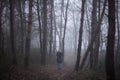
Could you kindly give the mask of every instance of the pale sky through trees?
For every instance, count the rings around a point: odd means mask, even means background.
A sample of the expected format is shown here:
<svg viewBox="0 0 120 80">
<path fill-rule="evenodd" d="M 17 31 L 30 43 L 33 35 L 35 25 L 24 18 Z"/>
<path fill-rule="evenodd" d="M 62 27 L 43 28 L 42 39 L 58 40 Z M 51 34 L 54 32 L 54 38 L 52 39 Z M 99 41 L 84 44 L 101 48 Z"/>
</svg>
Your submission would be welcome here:
<svg viewBox="0 0 120 80">
<path fill-rule="evenodd" d="M 69 4 L 68 13 L 67 29 L 66 30 L 65 45 L 65 49 L 68 50 L 74 50 L 74 36 L 75 32 L 74 27 L 78 28 L 77 29 L 77 36 L 78 38 L 78 34 L 80 26 L 80 22 L 81 6 L 81 1 L 79 0 L 70 0 Z M 89 25 L 91 24 L 90 20 L 89 21 L 89 24 L 88 22 L 87 20 L 89 19 L 91 19 L 90 15 L 91 17 L 92 6 L 92 2 L 93 1 L 89 0 L 86 5 L 87 6 L 85 10 L 85 20 L 84 25 L 83 36 L 82 49 L 86 49 L 89 41 L 88 39 L 89 33 L 88 28 L 89 30 L 88 25 L 88 23 Z M 39 47 L 39 31 L 37 30 L 38 28 L 38 22 L 36 21 L 34 21 L 33 29 L 32 40 L 32 47 Z M 54 7 L 56 16 L 57 27 L 59 31 L 60 21 L 60 8 L 61 10 L 60 0 L 55 0 L 54 4 L 55 8 Z M 101 31 L 102 31 L 102 34 L 105 35 L 101 38 L 105 39 L 107 35 L 106 36 L 107 30 L 107 25 L 109 25 L 105 23 L 106 21 L 105 17 L 104 19 Z M 57 37 L 57 51 L 59 46 L 58 36 Z M 36 15 L 37 14 L 35 10 L 35 8 L 34 6 L 33 13 Z M 65 11 L 66 4 L 66 0 L 65 0 L 64 9 Z M 34 18 L 37 19 L 37 17 L 33 15 L 33 20 Z M 105 46 L 104 42 L 103 44 L 103 48 Z M 73 15 L 74 17 L 75 20 L 73 20 Z M 64 23 L 64 22 L 63 20 L 63 25 Z M 64 18 L 62 19 L 64 20 Z M 75 26 L 74 24 L 75 22 Z"/>
</svg>

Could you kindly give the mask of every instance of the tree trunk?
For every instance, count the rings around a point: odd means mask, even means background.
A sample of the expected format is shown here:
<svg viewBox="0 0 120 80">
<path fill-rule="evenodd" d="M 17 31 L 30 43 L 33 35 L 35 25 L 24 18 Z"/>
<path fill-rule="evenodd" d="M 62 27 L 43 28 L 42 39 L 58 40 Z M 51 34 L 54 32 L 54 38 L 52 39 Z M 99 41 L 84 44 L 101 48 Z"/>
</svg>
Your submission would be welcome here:
<svg viewBox="0 0 120 80">
<path fill-rule="evenodd" d="M 117 32 L 118 34 L 117 45 L 116 58 L 115 56 L 116 60 L 115 58 L 117 65 L 119 62 L 118 58 L 120 58 L 117 56 L 120 56 L 119 54 L 120 50 L 120 34 L 119 21 L 119 9 L 118 4 L 119 4 L 118 0 L 115 2 L 117 2 L 116 5 L 116 12 L 117 24 Z"/>
<path fill-rule="evenodd" d="M 39 29 L 39 33 L 40 45 L 40 54 L 42 54 L 42 33 L 41 25 L 41 21 L 40 17 L 41 19 L 40 10 L 40 2 L 41 1 L 37 0 L 37 13 L 38 17 Z"/>
<path fill-rule="evenodd" d="M 95 42 L 95 48 L 94 52 L 95 50 L 94 59 L 94 67 L 96 67 L 98 63 L 99 52 L 100 44 L 100 37 L 101 31 L 101 27 L 99 27 L 100 32 L 99 30 L 98 35 Z M 98 0 L 98 20 L 100 20 L 100 6 L 101 8 L 100 4 L 100 0 Z"/>
<path fill-rule="evenodd" d="M 41 58 L 41 62 L 44 66 L 46 64 L 46 60 L 47 48 L 47 0 L 43 0 L 43 10 L 42 8 L 43 12 L 43 22 L 42 20 L 43 26 L 43 40 L 42 49 Z"/>
<path fill-rule="evenodd" d="M 60 27 L 59 25 L 60 30 L 59 41 L 59 50 L 63 51 L 62 50 L 62 32 L 63 22 L 63 18 L 64 6 L 63 8 L 64 4 L 64 0 L 61 0 L 61 8 L 60 21 Z"/>
<path fill-rule="evenodd" d="M 95 30 L 95 34 L 89 44 L 84 56 L 83 55 L 83 59 L 81 63 L 80 69 L 84 69 L 83 68 L 85 64 L 85 62 L 88 56 L 89 52 L 91 49 L 93 45 L 94 41 L 95 41 L 99 31 L 100 31 L 100 28 L 98 28 L 102 26 L 101 25 L 105 11 L 106 4 L 107 0 L 105 0 L 103 4 L 104 5 L 103 8 L 100 19 L 99 18 L 98 24 Z"/>
<path fill-rule="evenodd" d="M 53 45 L 52 47 L 53 43 L 53 4 L 54 4 L 53 0 L 51 0 L 51 3 L 50 8 L 51 6 L 50 13 L 50 22 L 51 20 L 50 25 L 51 23 L 50 28 L 50 43 L 49 56 L 49 60 L 51 64 L 52 53 Z"/>
<path fill-rule="evenodd" d="M 53 51 L 54 55 L 56 52 L 56 35 L 57 31 L 56 22 L 56 15 L 54 10 L 54 40 Z"/>
<path fill-rule="evenodd" d="M 19 8 L 20 20 L 21 32 L 21 52 L 23 55 L 24 51 L 24 30 L 23 19 L 22 6 L 22 2 L 19 0 Z"/>
<path fill-rule="evenodd" d="M 15 66 L 17 63 L 16 54 L 15 43 L 14 38 L 15 40 L 14 33 L 14 0 L 9 0 L 10 8 L 10 32 L 11 46 L 11 52 L 13 55 L 13 60 L 12 61 Z"/>
<path fill-rule="evenodd" d="M 62 41 L 62 48 L 63 58 L 63 62 L 64 60 L 64 55 L 65 43 L 65 36 L 66 32 L 67 20 L 68 18 L 67 17 L 69 4 L 69 0 L 67 0 L 66 10 L 65 15 L 65 20 L 64 29 Z"/>
<path fill-rule="evenodd" d="M 80 22 L 81 20 L 80 24 L 79 35 L 79 39 L 77 53 L 77 58 L 75 68 L 75 70 L 78 70 L 79 66 L 81 53 L 82 43 L 82 36 L 83 32 L 84 18 L 84 13 L 85 9 L 84 11 L 85 7 L 85 4 L 86 0 L 82 0 L 82 4 L 81 13 L 81 18 Z"/>
<path fill-rule="evenodd" d="M 115 80 L 115 76 L 114 63 L 114 51 L 115 37 L 115 0 L 108 0 L 108 24 L 109 22 L 108 26 L 109 24 L 108 30 L 107 45 L 106 49 L 107 47 L 106 54 L 106 59 L 105 60 L 106 64 L 105 68 L 106 66 L 106 74 L 107 80 Z"/>
<path fill-rule="evenodd" d="M 4 55 L 4 38 L 2 25 L 2 18 L 3 6 L 3 1 L 4 0 L 0 1 L 0 64 L 1 64 L 3 60 L 2 59 Z"/>
<path fill-rule="evenodd" d="M 120 1 L 116 0 L 116 18 L 117 22 L 116 23 L 117 27 L 116 25 L 117 29 L 117 35 L 118 33 L 117 38 L 117 44 L 115 54 L 115 70 L 117 77 L 116 75 L 116 79 L 120 80 L 118 79 L 120 79 L 119 75 L 120 77 L 120 65 L 119 67 L 120 61 L 120 30 L 119 17 L 119 2 Z"/>
<path fill-rule="evenodd" d="M 30 52 L 31 41 L 31 37 L 32 23 L 32 4 L 33 0 L 29 0 L 29 10 L 28 23 L 27 33 L 26 38 L 26 42 L 25 49 L 26 47 L 25 53 L 25 57 L 24 66 L 27 67 L 29 66 L 29 62 Z"/>
<path fill-rule="evenodd" d="M 93 9 L 92 9 L 92 21 L 91 21 L 91 41 L 95 33 L 95 29 L 97 27 L 97 0 L 93 0 L 92 7 Z M 95 47 L 97 46 L 95 46 L 96 43 L 95 43 L 96 41 L 93 43 L 93 45 L 90 51 L 90 68 L 92 69 L 94 65 L 94 59 L 95 57 L 94 56 L 96 54 L 94 50 L 96 49 Z M 97 39 L 96 39 L 97 40 Z"/>
</svg>

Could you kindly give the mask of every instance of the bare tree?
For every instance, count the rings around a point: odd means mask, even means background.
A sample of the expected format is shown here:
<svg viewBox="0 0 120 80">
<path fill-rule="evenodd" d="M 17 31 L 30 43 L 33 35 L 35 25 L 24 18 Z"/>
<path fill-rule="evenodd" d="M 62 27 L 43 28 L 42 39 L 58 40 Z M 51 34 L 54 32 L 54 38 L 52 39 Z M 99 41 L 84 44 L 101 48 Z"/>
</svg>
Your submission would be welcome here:
<svg viewBox="0 0 120 80">
<path fill-rule="evenodd" d="M 21 0 L 18 1 L 19 6 L 19 10 L 20 20 L 21 31 L 20 29 L 21 33 L 21 50 L 20 50 L 23 55 L 24 51 L 24 27 L 23 18 L 23 14 L 22 5 L 23 5 Z"/>
<path fill-rule="evenodd" d="M 53 43 L 53 12 L 54 0 L 51 0 L 50 9 L 50 22 L 51 20 L 50 25 L 51 23 L 50 28 L 50 43 L 49 41 L 50 44 L 49 55 L 50 63 L 51 61 L 52 55 Z"/>
<path fill-rule="evenodd" d="M 106 49 L 107 47 L 106 54 L 106 60 L 105 58 L 106 66 L 105 64 L 106 68 L 106 75 L 107 79 L 105 80 L 115 80 L 115 76 L 114 63 L 114 51 L 115 37 L 115 26 L 116 28 L 115 23 L 115 0 L 108 0 L 108 21 L 109 25 L 108 30 L 107 45 Z"/>
<path fill-rule="evenodd" d="M 13 55 L 13 64 L 16 65 L 17 64 L 16 53 L 15 43 L 14 38 L 15 40 L 14 33 L 14 0 L 9 0 L 10 8 L 10 32 L 11 46 L 11 52 Z"/>
<path fill-rule="evenodd" d="M 1 55 L 0 53 L 1 57 L 3 53 L 4 55 L 4 40 L 3 35 L 4 37 L 3 33 L 2 22 L 2 18 L 3 6 L 3 1 L 4 0 L 0 1 L 0 51 Z"/>
<path fill-rule="evenodd" d="M 33 0 L 29 0 L 29 12 L 28 21 L 28 25 L 26 39 L 25 52 L 25 57 L 24 66 L 27 67 L 29 66 L 29 62 L 30 52 L 31 41 L 31 37 L 32 23 L 32 6 Z"/>
<path fill-rule="evenodd" d="M 60 23 L 59 30 L 60 28 L 59 35 L 59 49 L 62 50 L 62 34 L 63 22 L 63 18 L 64 6 L 64 0 L 61 0 L 61 10 L 60 19 Z"/>
<path fill-rule="evenodd" d="M 106 4 L 107 0 L 105 0 L 103 4 L 103 8 L 100 18 L 98 22 L 98 24 L 95 30 L 95 34 L 89 44 L 84 56 L 83 57 L 81 64 L 80 69 L 84 69 L 83 68 L 85 64 L 85 62 L 88 56 L 89 52 L 91 49 L 94 42 L 95 41 L 99 31 L 100 31 L 100 28 L 98 28 L 102 26 L 101 25 L 105 11 Z"/>
<path fill-rule="evenodd" d="M 92 3 L 92 16 L 91 20 L 92 18 L 91 23 L 91 41 L 92 39 L 95 34 L 95 29 L 97 26 L 97 0 L 93 0 Z M 93 68 L 94 64 L 94 59 L 95 59 L 94 55 L 97 53 L 95 53 L 96 47 L 95 49 L 96 45 L 95 46 L 96 42 L 95 44 L 96 40 L 95 39 L 94 45 L 93 43 L 91 50 L 90 51 L 90 68 Z M 96 36 L 96 38 L 97 38 L 97 37 Z"/>
<path fill-rule="evenodd" d="M 46 64 L 46 60 L 47 48 L 47 0 L 43 0 L 43 9 L 42 7 L 43 13 L 42 25 L 43 29 L 43 40 L 42 49 L 41 58 L 41 62 L 44 66 Z"/>
<path fill-rule="evenodd" d="M 84 11 L 85 7 L 85 4 L 86 0 L 82 0 L 81 14 L 80 24 L 79 35 L 79 39 L 77 53 L 77 58 L 75 68 L 75 70 L 78 70 L 79 66 L 81 53 L 82 41 L 83 28 L 84 20 L 84 15 L 85 9 Z"/>
<path fill-rule="evenodd" d="M 39 26 L 39 33 L 40 45 L 40 54 L 42 54 L 42 30 L 41 17 L 40 13 L 41 11 L 40 12 L 41 6 L 40 8 L 41 1 L 39 0 L 37 0 L 37 13 Z"/>
<path fill-rule="evenodd" d="M 68 13 L 69 1 L 70 0 L 67 0 L 66 10 L 65 14 L 65 18 L 64 29 L 62 41 L 62 46 L 63 58 L 64 60 L 64 52 L 65 46 L 64 48 L 65 44 L 65 40 L 66 30 L 68 15 L 67 17 Z"/>
</svg>

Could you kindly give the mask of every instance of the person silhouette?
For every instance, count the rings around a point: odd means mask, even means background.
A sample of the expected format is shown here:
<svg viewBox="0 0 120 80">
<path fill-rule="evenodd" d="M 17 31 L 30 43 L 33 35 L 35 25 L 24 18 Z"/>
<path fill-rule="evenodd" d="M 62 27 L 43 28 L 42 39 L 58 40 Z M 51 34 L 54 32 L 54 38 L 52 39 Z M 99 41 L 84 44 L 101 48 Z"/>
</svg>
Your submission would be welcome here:
<svg viewBox="0 0 120 80">
<path fill-rule="evenodd" d="M 60 51 L 58 51 L 57 54 L 57 64 L 58 70 L 61 70 L 62 69 L 63 57 L 63 53 Z"/>
</svg>

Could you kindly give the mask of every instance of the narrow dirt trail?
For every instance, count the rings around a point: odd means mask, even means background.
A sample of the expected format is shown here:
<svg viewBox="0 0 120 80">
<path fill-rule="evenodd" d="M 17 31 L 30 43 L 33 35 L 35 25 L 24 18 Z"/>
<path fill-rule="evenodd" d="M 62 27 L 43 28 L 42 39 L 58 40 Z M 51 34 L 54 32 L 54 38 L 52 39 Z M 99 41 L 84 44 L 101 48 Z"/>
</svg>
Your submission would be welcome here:
<svg viewBox="0 0 120 80">
<path fill-rule="evenodd" d="M 63 69 L 59 71 L 58 69 L 57 71 L 57 66 L 53 65 L 48 65 L 50 66 L 46 66 L 39 68 L 34 68 L 33 72 L 36 72 L 37 73 L 36 78 L 37 76 L 37 80 L 41 80 L 41 77 L 44 77 L 39 74 L 43 73 L 41 74 L 45 75 L 44 78 L 48 77 L 48 79 L 46 80 L 67 80 L 67 79 L 72 72 L 72 69 L 67 67 L 63 67 Z"/>
<path fill-rule="evenodd" d="M 15 67 L 11 70 L 9 75 L 11 80 L 69 80 L 66 78 L 69 78 L 69 76 L 72 72 L 73 69 L 66 67 L 62 67 L 64 68 L 60 71 L 58 71 L 56 65 L 50 65 L 48 66 L 33 66 L 28 69 L 24 69 L 19 67 L 20 68 L 16 67 Z"/>
<path fill-rule="evenodd" d="M 11 80 L 71 80 L 67 78 L 71 77 L 70 76 L 73 70 L 75 63 L 74 65 L 75 61 L 75 55 L 73 59 L 73 54 L 68 54 L 70 55 L 65 55 L 65 60 L 62 70 L 60 71 L 57 70 L 57 65 L 50 65 L 42 66 L 39 64 L 33 65 L 35 66 L 31 65 L 30 65 L 28 69 L 26 69 L 23 67 L 18 66 L 17 68 L 17 66 L 13 67 L 9 70 L 9 72 L 8 76 L 9 76 Z"/>
</svg>

